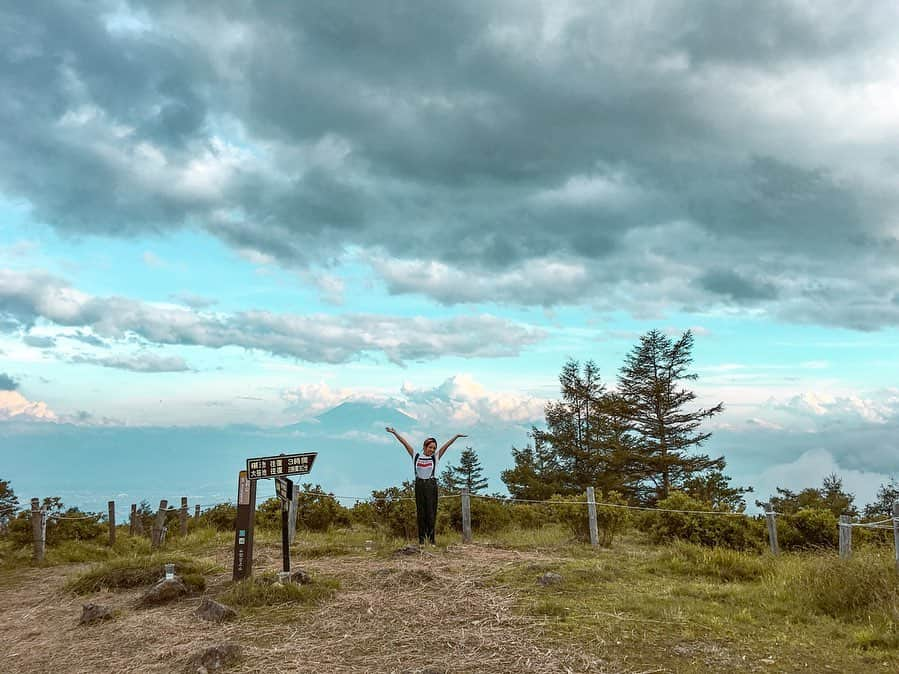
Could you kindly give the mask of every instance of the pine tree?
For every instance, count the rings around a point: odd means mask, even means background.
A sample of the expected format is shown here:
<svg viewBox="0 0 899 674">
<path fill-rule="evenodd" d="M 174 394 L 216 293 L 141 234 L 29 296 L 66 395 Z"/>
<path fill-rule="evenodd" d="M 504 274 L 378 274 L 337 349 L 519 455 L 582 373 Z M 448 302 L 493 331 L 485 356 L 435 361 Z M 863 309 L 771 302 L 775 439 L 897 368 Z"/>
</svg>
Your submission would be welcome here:
<svg viewBox="0 0 899 674">
<path fill-rule="evenodd" d="M 871 519 L 883 517 L 891 517 L 893 503 L 899 499 L 899 482 L 896 478 L 891 476 L 888 484 L 881 484 L 875 497 L 875 501 L 865 506 L 864 511 L 865 518 Z"/>
<path fill-rule="evenodd" d="M 618 392 L 626 406 L 626 415 L 637 438 L 634 457 L 642 482 L 639 500 L 648 503 L 667 498 L 672 490 L 682 488 L 686 481 L 699 474 L 724 468 L 724 457 L 713 459 L 706 455 L 692 453 L 712 434 L 699 431 L 702 422 L 723 410 L 723 403 L 708 409 L 687 409 L 697 396 L 679 384 L 684 381 L 695 380 L 698 376 L 688 371 L 692 358 L 693 335 L 687 330 L 676 342 L 658 330 L 652 330 L 640 338 L 640 343 L 633 348 L 620 371 Z"/>
<path fill-rule="evenodd" d="M 483 476 L 483 469 L 476 453 L 471 447 L 467 447 L 460 453 L 459 466 L 448 466 L 441 475 L 442 486 L 449 491 L 457 492 L 464 488 L 468 488 L 469 493 L 477 493 L 487 488 L 488 482 Z"/>
<path fill-rule="evenodd" d="M 594 361 L 588 361 L 581 367 L 577 360 L 570 359 L 565 364 L 560 375 L 561 400 L 547 404 L 545 409 L 546 429 L 532 428 L 533 448 L 512 451 L 516 467 L 503 473 L 502 478 L 510 492 L 517 498 L 545 498 L 555 493 L 564 494 L 582 493 L 589 486 L 594 486 L 603 494 L 613 491 L 632 496 L 639 478 L 634 473 L 632 443 L 621 397 L 607 391 L 601 380 L 599 371 Z"/>
<path fill-rule="evenodd" d="M 15 514 L 18 509 L 19 505 L 18 499 L 10 485 L 9 481 L 5 480 L 0 480 L 0 526 L 5 525 Z"/>
</svg>

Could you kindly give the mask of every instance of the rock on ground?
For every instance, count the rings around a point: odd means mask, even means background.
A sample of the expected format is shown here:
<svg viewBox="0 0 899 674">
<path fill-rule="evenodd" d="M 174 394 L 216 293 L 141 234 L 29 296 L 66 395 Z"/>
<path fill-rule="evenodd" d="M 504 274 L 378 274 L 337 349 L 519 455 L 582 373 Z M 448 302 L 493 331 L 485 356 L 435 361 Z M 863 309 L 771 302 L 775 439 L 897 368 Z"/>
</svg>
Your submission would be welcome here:
<svg viewBox="0 0 899 674">
<path fill-rule="evenodd" d="M 563 580 L 560 574 L 551 572 L 547 572 L 542 575 L 537 579 L 537 583 L 544 586 L 560 584 Z"/>
<path fill-rule="evenodd" d="M 312 582 L 312 578 L 305 570 L 301 569 L 297 569 L 292 571 L 290 577 L 291 582 L 300 585 L 304 584 L 308 584 Z"/>
<path fill-rule="evenodd" d="M 233 619 L 237 616 L 237 612 L 232 608 L 206 597 L 202 601 L 197 610 L 198 617 L 213 622 L 222 622 Z"/>
<path fill-rule="evenodd" d="M 88 624 L 105 620 L 111 619 L 114 617 L 113 613 L 109 608 L 93 603 L 83 605 L 82 615 L 79 624 Z"/>
<path fill-rule="evenodd" d="M 394 554 L 397 555 L 414 555 L 419 554 L 420 551 L 418 547 L 414 545 L 407 545 L 397 550 Z"/>
<path fill-rule="evenodd" d="M 181 598 L 189 593 L 188 589 L 177 575 L 174 579 L 165 579 L 161 580 L 145 592 L 137 604 L 140 606 L 150 606 L 162 604 Z"/>
<path fill-rule="evenodd" d="M 193 674 L 205 674 L 220 671 L 240 661 L 242 654 L 241 645 L 231 642 L 209 647 L 191 656 L 188 662 L 187 671 Z"/>
</svg>

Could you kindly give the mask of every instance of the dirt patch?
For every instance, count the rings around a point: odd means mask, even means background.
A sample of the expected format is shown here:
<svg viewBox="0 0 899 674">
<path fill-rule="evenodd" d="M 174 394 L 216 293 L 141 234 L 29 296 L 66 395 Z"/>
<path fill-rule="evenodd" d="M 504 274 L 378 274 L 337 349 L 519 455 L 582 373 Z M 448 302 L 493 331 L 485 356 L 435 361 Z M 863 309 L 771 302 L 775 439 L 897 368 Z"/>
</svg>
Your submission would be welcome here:
<svg viewBox="0 0 899 674">
<path fill-rule="evenodd" d="M 255 610 L 226 625 L 211 624 L 195 619 L 200 598 L 186 599 L 173 606 L 136 611 L 132 608 L 140 590 L 75 597 L 62 588 L 73 568 L 36 569 L 12 589 L 0 591 L 6 609 L 0 616 L 0 640 L 8 645 L 5 672 L 168 672 L 180 670 L 193 652 L 226 640 L 243 646 L 243 661 L 228 672 L 455 672 L 606 672 L 601 660 L 547 645 L 540 621 L 515 613 L 516 597 L 485 582 L 505 565 L 521 562 L 522 553 L 471 546 L 460 546 L 414 558 L 378 558 L 350 555 L 301 561 L 308 571 L 340 578 L 341 591 L 321 606 L 312 609 L 288 605 Z M 97 602 L 118 611 L 118 619 L 90 626 L 77 626 L 83 602 Z M 229 577 L 225 573 L 211 579 L 207 593 L 216 596 Z M 261 550 L 257 560 L 273 556 L 272 569 L 277 563 L 272 551 Z"/>
</svg>

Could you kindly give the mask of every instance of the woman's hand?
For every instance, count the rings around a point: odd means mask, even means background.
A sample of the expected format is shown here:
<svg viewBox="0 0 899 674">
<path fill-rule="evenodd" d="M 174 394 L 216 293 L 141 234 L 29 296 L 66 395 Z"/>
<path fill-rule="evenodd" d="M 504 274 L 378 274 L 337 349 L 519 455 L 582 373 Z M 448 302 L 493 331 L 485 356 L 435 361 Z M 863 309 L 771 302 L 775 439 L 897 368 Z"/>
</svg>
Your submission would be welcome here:
<svg viewBox="0 0 899 674">
<path fill-rule="evenodd" d="M 387 426 L 385 429 L 388 433 L 395 434 L 396 434 L 395 428 Z"/>
</svg>

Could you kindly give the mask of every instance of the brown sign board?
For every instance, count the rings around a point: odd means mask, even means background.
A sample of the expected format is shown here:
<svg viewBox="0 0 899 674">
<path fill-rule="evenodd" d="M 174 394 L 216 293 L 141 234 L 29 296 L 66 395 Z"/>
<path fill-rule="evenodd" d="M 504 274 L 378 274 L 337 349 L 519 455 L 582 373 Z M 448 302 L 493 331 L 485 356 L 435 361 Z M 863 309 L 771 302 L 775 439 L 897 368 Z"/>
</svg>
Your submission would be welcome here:
<svg viewBox="0 0 899 674">
<path fill-rule="evenodd" d="M 252 573 L 253 555 L 253 536 L 255 508 L 256 482 L 248 479 L 246 471 L 240 471 L 239 476 L 237 513 L 235 531 L 234 560 L 232 578 L 236 581 L 249 577 Z"/>
<path fill-rule="evenodd" d="M 275 456 L 247 459 L 247 478 L 252 481 L 260 479 L 308 474 L 318 453 L 289 454 L 283 454 Z"/>
</svg>

